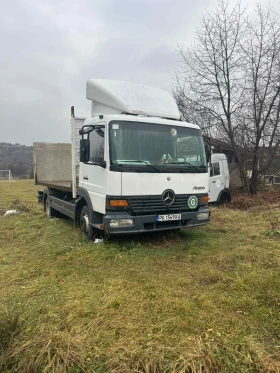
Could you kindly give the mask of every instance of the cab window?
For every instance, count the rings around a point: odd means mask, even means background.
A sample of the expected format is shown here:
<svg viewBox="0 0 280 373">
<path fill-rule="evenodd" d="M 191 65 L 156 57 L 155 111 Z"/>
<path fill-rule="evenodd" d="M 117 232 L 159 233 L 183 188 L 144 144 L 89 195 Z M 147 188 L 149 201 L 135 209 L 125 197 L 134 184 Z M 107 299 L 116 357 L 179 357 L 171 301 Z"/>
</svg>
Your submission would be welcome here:
<svg viewBox="0 0 280 373">
<path fill-rule="evenodd" d="M 210 168 L 210 176 L 213 177 L 211 176 L 216 176 L 220 175 L 220 166 L 218 162 L 214 163 L 213 162 Z"/>
<path fill-rule="evenodd" d="M 102 164 L 104 161 L 104 129 L 100 128 L 94 130 L 89 134 L 90 146 L 90 155 L 89 160 L 94 163 Z"/>
</svg>

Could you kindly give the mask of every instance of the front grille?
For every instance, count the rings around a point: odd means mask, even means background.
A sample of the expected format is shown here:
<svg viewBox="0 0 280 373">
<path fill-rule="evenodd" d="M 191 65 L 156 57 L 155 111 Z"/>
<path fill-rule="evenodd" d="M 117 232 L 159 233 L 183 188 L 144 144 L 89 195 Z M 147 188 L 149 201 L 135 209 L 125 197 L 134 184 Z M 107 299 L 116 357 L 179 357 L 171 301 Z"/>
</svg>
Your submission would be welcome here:
<svg viewBox="0 0 280 373">
<path fill-rule="evenodd" d="M 162 196 L 137 196 L 121 197 L 127 200 L 129 204 L 132 214 L 137 215 L 141 215 L 149 213 L 163 214 L 168 213 L 174 212 L 178 213 L 190 211 L 197 211 L 201 204 L 199 202 L 197 209 L 190 209 L 188 205 L 188 200 L 191 195 L 176 195 L 173 203 L 170 207 L 165 205 L 162 200 Z M 205 194 L 201 195 L 196 195 L 199 201 Z"/>
</svg>

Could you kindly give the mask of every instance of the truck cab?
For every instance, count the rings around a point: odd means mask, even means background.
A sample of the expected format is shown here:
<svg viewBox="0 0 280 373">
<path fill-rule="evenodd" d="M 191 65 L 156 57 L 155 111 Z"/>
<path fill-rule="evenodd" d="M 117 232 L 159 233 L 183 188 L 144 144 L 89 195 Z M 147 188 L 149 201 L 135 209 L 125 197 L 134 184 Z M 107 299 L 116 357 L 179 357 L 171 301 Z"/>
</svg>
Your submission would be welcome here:
<svg viewBox="0 0 280 373">
<path fill-rule="evenodd" d="M 221 205 L 227 203 L 231 201 L 231 197 L 229 189 L 230 178 L 229 174 L 228 163 L 225 154 L 218 153 L 214 153 L 211 157 L 211 165 L 209 171 L 209 176 L 210 180 L 209 185 L 209 203 L 212 204 Z"/>
</svg>

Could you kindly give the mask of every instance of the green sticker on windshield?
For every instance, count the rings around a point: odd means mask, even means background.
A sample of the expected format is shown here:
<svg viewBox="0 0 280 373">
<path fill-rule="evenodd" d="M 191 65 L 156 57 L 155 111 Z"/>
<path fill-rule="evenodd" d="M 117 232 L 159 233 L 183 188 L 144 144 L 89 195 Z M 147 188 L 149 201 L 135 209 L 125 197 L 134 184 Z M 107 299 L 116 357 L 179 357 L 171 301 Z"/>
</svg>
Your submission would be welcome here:
<svg viewBox="0 0 280 373">
<path fill-rule="evenodd" d="M 195 209 L 198 205 L 198 200 L 196 196 L 192 196 L 190 197 L 189 197 L 188 201 L 188 205 L 191 209 Z"/>
</svg>

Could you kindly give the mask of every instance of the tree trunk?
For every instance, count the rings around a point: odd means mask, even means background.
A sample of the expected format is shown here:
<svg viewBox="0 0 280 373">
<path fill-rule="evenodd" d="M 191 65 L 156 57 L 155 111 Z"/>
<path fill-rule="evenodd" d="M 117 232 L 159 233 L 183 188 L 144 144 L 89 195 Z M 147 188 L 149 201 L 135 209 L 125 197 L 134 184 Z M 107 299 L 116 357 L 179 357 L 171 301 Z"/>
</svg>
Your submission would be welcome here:
<svg viewBox="0 0 280 373">
<path fill-rule="evenodd" d="M 242 161 L 241 156 L 238 149 L 237 148 L 235 143 L 233 134 L 230 135 L 231 144 L 236 160 L 239 169 L 241 181 L 242 182 L 243 190 L 248 193 L 249 193 L 249 187 L 248 178 L 245 170 L 244 165 Z"/>
<path fill-rule="evenodd" d="M 243 164 L 240 159 L 237 159 L 238 166 L 239 168 L 240 176 L 243 188 L 243 190 L 247 193 L 249 193 L 249 186 L 248 177 L 247 177 L 245 169 Z M 237 158 L 239 158 L 238 156 Z"/>
<path fill-rule="evenodd" d="M 259 149 L 257 145 L 254 150 L 254 153 L 252 165 L 252 174 L 250 180 L 249 191 L 251 195 L 255 195 L 257 193 L 258 189 L 258 180 L 259 172 L 258 167 L 259 157 L 259 153 L 258 155 Z"/>
</svg>

